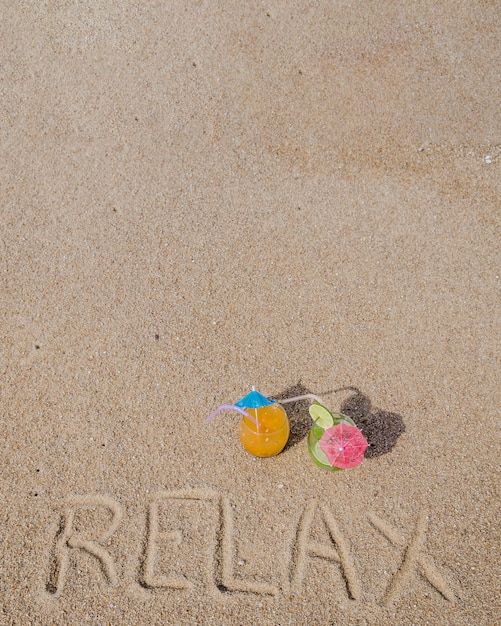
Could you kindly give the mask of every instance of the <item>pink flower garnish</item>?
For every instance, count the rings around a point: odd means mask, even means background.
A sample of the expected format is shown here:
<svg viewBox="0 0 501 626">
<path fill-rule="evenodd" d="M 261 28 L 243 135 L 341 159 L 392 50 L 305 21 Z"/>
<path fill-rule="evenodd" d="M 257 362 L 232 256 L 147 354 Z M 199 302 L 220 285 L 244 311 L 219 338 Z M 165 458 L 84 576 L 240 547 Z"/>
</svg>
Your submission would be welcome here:
<svg viewBox="0 0 501 626">
<path fill-rule="evenodd" d="M 352 468 L 361 464 L 364 458 L 364 454 L 368 444 L 362 432 L 356 427 L 342 422 L 327 429 L 323 434 L 318 445 L 325 454 L 329 462 L 333 467 L 337 467 L 343 469 Z"/>
</svg>

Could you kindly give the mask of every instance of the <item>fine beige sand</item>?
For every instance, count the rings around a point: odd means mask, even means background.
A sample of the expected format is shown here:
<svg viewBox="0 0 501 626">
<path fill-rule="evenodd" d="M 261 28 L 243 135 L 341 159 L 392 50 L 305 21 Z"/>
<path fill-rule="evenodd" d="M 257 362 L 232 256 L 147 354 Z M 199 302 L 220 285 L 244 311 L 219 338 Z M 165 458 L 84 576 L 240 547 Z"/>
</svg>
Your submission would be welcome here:
<svg viewBox="0 0 501 626">
<path fill-rule="evenodd" d="M 500 620 L 499 429 L 501 78 L 501 5 L 498 0 L 398 2 L 315 0 L 143 2 L 49 0 L 38 2 L 3 2 L 0 9 L 0 407 L 2 450 L 0 469 L 0 625 L 158 624 L 273 625 L 494 625 Z M 288 406 L 293 432 L 287 448 L 275 458 L 257 459 L 244 452 L 238 438 L 238 414 L 222 413 L 209 425 L 203 419 L 220 404 L 236 402 L 254 386 L 275 399 L 311 392 L 355 418 L 371 443 L 362 466 L 334 474 L 315 467 L 307 452 L 308 402 Z"/>
</svg>

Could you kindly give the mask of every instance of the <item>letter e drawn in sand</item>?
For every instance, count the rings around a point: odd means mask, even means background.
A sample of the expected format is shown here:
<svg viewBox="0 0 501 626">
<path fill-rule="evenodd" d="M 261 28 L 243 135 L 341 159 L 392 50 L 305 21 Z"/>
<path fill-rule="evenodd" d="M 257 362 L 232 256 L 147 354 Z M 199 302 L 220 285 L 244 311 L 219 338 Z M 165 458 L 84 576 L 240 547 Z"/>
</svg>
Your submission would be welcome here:
<svg viewBox="0 0 501 626">
<path fill-rule="evenodd" d="M 113 499 L 103 495 L 95 494 L 72 497 L 65 502 L 59 529 L 54 548 L 51 573 L 46 588 L 48 592 L 54 595 L 59 595 L 64 586 L 70 565 L 70 550 L 83 550 L 100 561 L 102 570 L 109 584 L 116 586 L 118 582 L 117 570 L 113 559 L 109 553 L 102 545 L 109 540 L 118 527 L 123 515 L 123 511 L 121 505 Z M 99 507 L 107 509 L 112 513 L 111 523 L 104 532 L 97 532 L 98 537 L 90 538 L 84 533 L 80 533 L 75 528 L 75 512 L 80 509 L 90 509 Z"/>
<path fill-rule="evenodd" d="M 402 593 L 414 569 L 417 569 L 440 594 L 451 603 L 455 603 L 455 595 L 428 555 L 423 553 L 428 519 L 426 513 L 422 512 L 419 517 L 413 537 L 405 550 L 402 563 L 390 584 L 382 601 L 382 605 L 387 605 L 396 601 Z M 405 547 L 406 543 L 403 537 L 385 521 L 373 514 L 369 514 L 369 519 L 372 525 L 393 545 L 397 547 Z"/>
<path fill-rule="evenodd" d="M 300 592 L 305 574 L 308 558 L 314 557 L 324 559 L 339 564 L 343 576 L 345 580 L 348 593 L 352 599 L 359 600 L 362 595 L 361 590 L 354 566 L 347 543 L 341 533 L 336 521 L 328 508 L 322 504 L 320 508 L 323 520 L 330 536 L 331 544 L 317 542 L 310 540 L 310 531 L 314 518 L 316 506 L 315 500 L 311 500 L 306 506 L 299 523 L 296 542 L 293 552 L 293 563 L 291 581 L 291 590 L 296 593 Z"/>
<path fill-rule="evenodd" d="M 181 545 L 183 540 L 182 531 L 179 529 L 167 532 L 161 531 L 159 521 L 160 506 L 163 504 L 168 507 L 169 505 L 180 506 L 175 504 L 178 500 L 191 501 L 209 501 L 218 503 L 219 495 L 216 491 L 209 489 L 182 489 L 171 491 L 159 492 L 150 503 L 148 514 L 146 546 L 145 550 L 141 576 L 139 581 L 142 586 L 152 589 L 159 588 L 168 588 L 180 590 L 193 588 L 193 583 L 184 576 L 168 576 L 158 574 L 155 570 L 157 558 L 157 549 L 159 544 L 169 544 L 173 547 Z M 209 584 L 214 588 L 214 584 L 210 579 L 210 570 L 214 569 L 211 563 L 207 563 L 207 576 Z"/>
</svg>

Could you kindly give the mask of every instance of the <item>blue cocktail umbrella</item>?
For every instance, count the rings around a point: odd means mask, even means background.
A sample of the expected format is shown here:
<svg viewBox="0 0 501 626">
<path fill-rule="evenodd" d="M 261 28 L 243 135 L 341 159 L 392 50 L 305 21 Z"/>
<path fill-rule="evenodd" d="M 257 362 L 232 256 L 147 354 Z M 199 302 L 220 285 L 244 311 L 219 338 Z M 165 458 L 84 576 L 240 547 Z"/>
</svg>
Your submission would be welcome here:
<svg viewBox="0 0 501 626">
<path fill-rule="evenodd" d="M 276 402 L 267 398 L 253 387 L 252 386 L 252 391 L 238 401 L 234 404 L 224 404 L 220 406 L 207 417 L 205 421 L 210 421 L 220 412 L 224 410 L 234 410 L 247 417 L 255 424 L 259 427 L 259 423 L 244 409 L 255 409 L 274 404 L 276 404 Z"/>
</svg>

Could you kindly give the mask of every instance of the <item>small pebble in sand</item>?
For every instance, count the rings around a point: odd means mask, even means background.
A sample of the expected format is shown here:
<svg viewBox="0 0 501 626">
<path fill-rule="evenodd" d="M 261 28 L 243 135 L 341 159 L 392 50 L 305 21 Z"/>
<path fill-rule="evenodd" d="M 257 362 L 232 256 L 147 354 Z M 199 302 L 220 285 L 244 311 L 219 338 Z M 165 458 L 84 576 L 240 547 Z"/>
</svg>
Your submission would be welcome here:
<svg viewBox="0 0 501 626">
<path fill-rule="evenodd" d="M 492 159 L 491 155 L 487 155 L 485 158 L 485 162 L 488 164 L 491 164 L 492 163 Z"/>
</svg>

